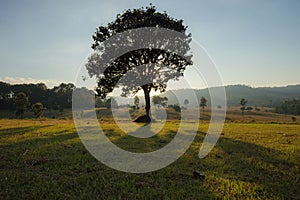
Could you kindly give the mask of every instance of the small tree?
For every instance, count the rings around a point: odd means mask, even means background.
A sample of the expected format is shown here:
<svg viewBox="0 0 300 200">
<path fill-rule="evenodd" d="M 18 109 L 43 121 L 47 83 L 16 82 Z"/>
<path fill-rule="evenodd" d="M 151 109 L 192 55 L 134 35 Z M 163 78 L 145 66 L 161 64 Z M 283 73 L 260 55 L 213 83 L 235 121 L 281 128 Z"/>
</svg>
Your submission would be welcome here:
<svg viewBox="0 0 300 200">
<path fill-rule="evenodd" d="M 37 118 L 38 118 L 42 117 L 44 109 L 43 104 L 39 102 L 36 103 L 32 105 L 32 110 L 34 114 L 36 117 Z"/>
<path fill-rule="evenodd" d="M 202 96 L 200 100 L 200 108 L 201 106 L 203 110 L 204 112 L 204 110 L 207 105 L 207 99 Z"/>
<path fill-rule="evenodd" d="M 246 110 L 246 106 L 247 102 L 243 97 L 240 102 L 241 108 L 240 108 L 242 112 L 242 115 L 244 115 L 244 111 Z"/>
<path fill-rule="evenodd" d="M 187 99 L 184 100 L 184 104 L 186 107 L 189 103 L 189 100 Z"/>
<path fill-rule="evenodd" d="M 139 109 L 139 103 L 140 101 L 138 96 L 136 96 L 135 95 L 134 100 L 135 109 Z"/>
<path fill-rule="evenodd" d="M 24 113 L 24 112 L 26 108 L 28 105 L 28 98 L 25 93 L 21 92 L 17 94 L 15 98 L 16 113 L 16 117 L 20 117 L 22 120 Z"/>
</svg>

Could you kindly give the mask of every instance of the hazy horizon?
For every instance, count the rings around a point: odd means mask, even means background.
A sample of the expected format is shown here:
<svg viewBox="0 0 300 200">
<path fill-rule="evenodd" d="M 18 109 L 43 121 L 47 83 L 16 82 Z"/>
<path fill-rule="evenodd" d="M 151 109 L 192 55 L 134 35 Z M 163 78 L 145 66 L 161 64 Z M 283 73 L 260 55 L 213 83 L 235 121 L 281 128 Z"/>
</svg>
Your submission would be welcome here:
<svg viewBox="0 0 300 200">
<path fill-rule="evenodd" d="M 68 82 L 66 81 L 58 82 L 54 84 L 52 82 L 49 86 L 49 83 L 40 81 L 39 80 L 31 81 L 24 80 L 26 81 L 21 81 L 15 81 L 11 82 L 0 79 L 0 82 L 4 82 L 10 84 L 10 85 L 27 84 L 35 84 L 42 83 L 46 85 L 48 89 L 52 89 L 53 87 L 58 86 L 62 83 L 71 83 L 75 85 L 76 87 L 80 87 L 81 86 L 76 86 L 77 85 L 73 83 L 75 82 Z M 240 83 L 224 85 L 224 87 L 233 86 L 244 86 L 254 88 L 276 88 L 294 86 L 300 86 L 300 81 L 299 83 L 283 85 L 262 86 L 254 86 L 242 83 Z M 194 87 L 190 88 L 177 88 L 180 89 L 206 89 L 209 87 L 202 87 L 200 88 Z M 30 80 L 34 80 L 31 78 L 27 80 Z M 91 89 L 93 88 L 89 88 L 87 89 Z M 216 87 L 218 87 L 217 85 Z M 175 89 L 177 89 L 176 87 Z"/>
</svg>

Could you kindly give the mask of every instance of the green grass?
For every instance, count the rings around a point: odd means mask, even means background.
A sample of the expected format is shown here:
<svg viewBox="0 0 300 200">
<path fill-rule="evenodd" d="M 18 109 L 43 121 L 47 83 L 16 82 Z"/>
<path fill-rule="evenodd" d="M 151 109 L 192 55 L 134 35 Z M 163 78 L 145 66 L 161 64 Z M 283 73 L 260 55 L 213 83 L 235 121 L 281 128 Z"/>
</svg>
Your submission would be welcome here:
<svg viewBox="0 0 300 200">
<path fill-rule="evenodd" d="M 194 142 L 185 154 L 179 159 L 167 167 L 158 171 L 144 174 L 133 174 L 120 172 L 109 168 L 92 157 L 82 144 L 71 120 L 11 120 L 1 119 L 0 124 L 0 199 L 7 199 L 144 199 L 299 199 L 300 173 L 300 124 L 283 124 L 227 123 L 224 128 L 223 133 L 217 144 L 211 153 L 203 159 L 198 159 L 198 152 L 209 124 L 201 124 Z M 137 139 L 126 135 L 112 122 L 103 123 L 102 127 L 109 138 L 117 145 L 128 150 L 138 152 L 149 152 L 163 147 L 166 143 L 160 143 L 160 140 L 170 141 L 176 133 L 179 121 L 168 121 L 163 130 L 156 136 L 145 139 Z M 193 177 L 193 171 L 198 171 L 206 175 L 204 181 Z"/>
</svg>

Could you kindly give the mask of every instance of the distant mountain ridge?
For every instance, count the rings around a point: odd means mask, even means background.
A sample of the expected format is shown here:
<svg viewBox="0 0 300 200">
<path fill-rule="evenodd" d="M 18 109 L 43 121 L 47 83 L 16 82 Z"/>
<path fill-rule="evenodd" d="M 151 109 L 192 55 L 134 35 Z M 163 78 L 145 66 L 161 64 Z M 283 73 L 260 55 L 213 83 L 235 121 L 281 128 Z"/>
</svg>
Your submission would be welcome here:
<svg viewBox="0 0 300 200">
<path fill-rule="evenodd" d="M 225 88 L 227 99 L 227 105 L 231 107 L 234 106 L 239 106 L 240 101 L 243 97 L 248 101 L 247 106 L 272 107 L 273 107 L 287 100 L 300 99 L 300 84 L 296 85 L 291 85 L 283 87 L 258 87 L 256 88 L 244 85 L 231 85 L 225 86 Z M 181 89 L 163 92 L 160 96 L 164 96 L 168 98 L 168 104 L 178 104 L 178 101 L 182 103 L 186 99 L 190 100 L 188 106 L 194 106 L 199 105 L 199 101 L 202 96 L 208 100 L 207 105 L 210 106 L 210 98 L 209 91 L 217 91 L 218 87 L 207 89 Z M 125 98 L 119 97 L 115 97 L 119 104 L 126 104 L 129 102 Z M 189 96 L 193 90 L 197 97 L 198 102 L 192 100 L 194 99 Z M 140 96 L 140 105 L 144 104 L 143 96 Z M 177 100 L 176 95 L 178 98 Z"/>
<path fill-rule="evenodd" d="M 249 86 L 243 85 L 233 85 L 225 86 L 226 95 L 227 97 L 227 106 L 239 106 L 240 99 L 244 98 L 248 101 L 247 105 L 252 106 L 261 106 L 272 107 L 286 100 L 300 99 L 300 84 L 298 85 L 293 85 L 282 87 L 260 87 L 254 88 Z M 188 99 L 189 90 L 193 90 L 193 89 L 179 89 L 180 90 L 168 91 L 160 96 L 165 96 L 169 99 L 168 103 L 171 104 L 178 102 L 175 97 L 174 94 L 179 97 L 180 97 L 179 101 L 182 102 L 186 99 L 190 101 L 189 104 L 190 106 L 194 106 L 198 103 L 192 101 Z M 208 101 L 209 106 L 210 99 L 209 90 L 212 91 L 219 89 L 217 88 L 211 88 L 209 89 L 194 89 L 196 95 L 199 100 L 203 95 Z"/>
<path fill-rule="evenodd" d="M 258 87 L 256 88 L 244 85 L 231 85 L 225 86 L 225 88 L 227 99 L 227 106 L 239 106 L 239 103 L 242 98 L 245 98 L 248 102 L 247 106 L 255 106 L 274 107 L 282 102 L 287 100 L 300 99 L 300 84 L 295 85 L 291 85 L 283 87 Z M 184 103 L 185 98 L 189 100 L 188 106 L 195 106 L 199 105 L 199 99 L 203 96 L 208 100 L 207 105 L 210 106 L 210 98 L 209 91 L 218 91 L 217 86 L 216 88 L 204 89 L 181 89 L 170 91 L 160 94 L 160 96 L 166 96 L 168 99 L 168 104 L 178 104 L 178 102 Z M 43 91 L 46 91 L 48 89 L 45 84 L 41 83 L 37 84 L 15 84 L 13 85 L 0 81 L 0 104 L 4 97 L 11 94 L 11 92 L 22 91 L 26 93 L 31 99 L 35 96 L 37 100 L 42 102 L 45 101 L 43 95 Z M 129 104 L 133 104 L 132 99 L 114 96 L 117 101 L 119 105 Z M 195 93 L 198 101 L 194 101 L 190 96 L 191 92 Z M 140 106 L 144 105 L 144 97 L 140 95 Z M 58 88 L 65 86 L 68 86 L 68 84 L 60 84 L 62 85 L 55 87 Z M 26 91 L 30 88 L 33 90 L 30 92 Z M 176 97 L 176 96 L 178 96 L 178 101 Z"/>
</svg>

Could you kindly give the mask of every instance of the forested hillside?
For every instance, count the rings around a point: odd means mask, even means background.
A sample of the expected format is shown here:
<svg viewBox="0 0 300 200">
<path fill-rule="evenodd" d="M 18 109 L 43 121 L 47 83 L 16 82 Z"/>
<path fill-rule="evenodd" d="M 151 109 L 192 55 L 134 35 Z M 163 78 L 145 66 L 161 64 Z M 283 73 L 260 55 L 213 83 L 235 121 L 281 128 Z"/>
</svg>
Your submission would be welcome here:
<svg viewBox="0 0 300 200">
<path fill-rule="evenodd" d="M 265 87 L 253 88 L 248 86 L 242 85 L 233 85 L 229 86 L 225 86 L 226 93 L 227 97 L 227 106 L 240 106 L 240 100 L 244 97 L 247 101 L 249 106 L 258 106 L 273 107 L 287 100 L 300 99 L 300 85 L 289 86 L 283 87 Z M 169 99 L 168 103 L 172 104 L 177 102 L 175 95 L 179 97 L 179 102 L 184 101 L 184 99 L 189 99 L 189 106 L 194 106 L 199 104 L 188 97 L 189 91 L 191 89 L 179 89 L 181 90 L 168 91 L 161 96 L 165 96 Z M 196 89 L 195 92 L 199 100 L 203 96 L 208 100 L 207 104 L 210 105 L 210 97 L 208 89 Z M 216 88 L 210 88 L 211 91 L 216 90 Z"/>
<path fill-rule="evenodd" d="M 25 93 L 28 98 L 29 104 L 33 104 L 40 101 L 47 109 L 56 109 L 71 108 L 72 104 L 72 92 L 76 87 L 71 83 L 61 83 L 60 85 L 50 89 L 44 83 L 34 84 L 21 84 L 11 85 L 4 82 L 0 82 L 0 109 L 14 109 L 14 97 L 20 92 Z M 246 98 L 248 107 L 249 106 L 277 107 L 286 101 L 290 101 L 296 99 L 300 99 L 300 85 L 296 85 L 283 87 L 264 87 L 254 88 L 243 85 L 233 85 L 225 87 L 227 98 L 227 106 L 239 106 L 241 98 Z M 212 91 L 218 88 L 211 88 L 209 89 L 194 89 L 195 93 L 198 99 L 198 102 L 194 101 L 189 96 L 191 89 L 182 89 L 171 91 L 160 94 L 160 96 L 164 96 L 168 98 L 167 104 L 178 104 L 179 102 L 183 103 L 187 99 L 189 102 L 187 106 L 195 106 L 199 105 L 199 101 L 202 96 L 207 99 L 207 105 L 210 106 L 210 99 L 209 90 Z M 120 97 L 114 97 L 120 105 L 128 104 L 128 100 Z M 105 102 L 96 99 L 98 106 L 105 106 Z M 140 105 L 144 105 L 144 98 L 140 96 Z M 88 90 L 84 88 L 79 88 L 87 90 L 85 92 L 93 92 L 92 90 Z"/>
</svg>

